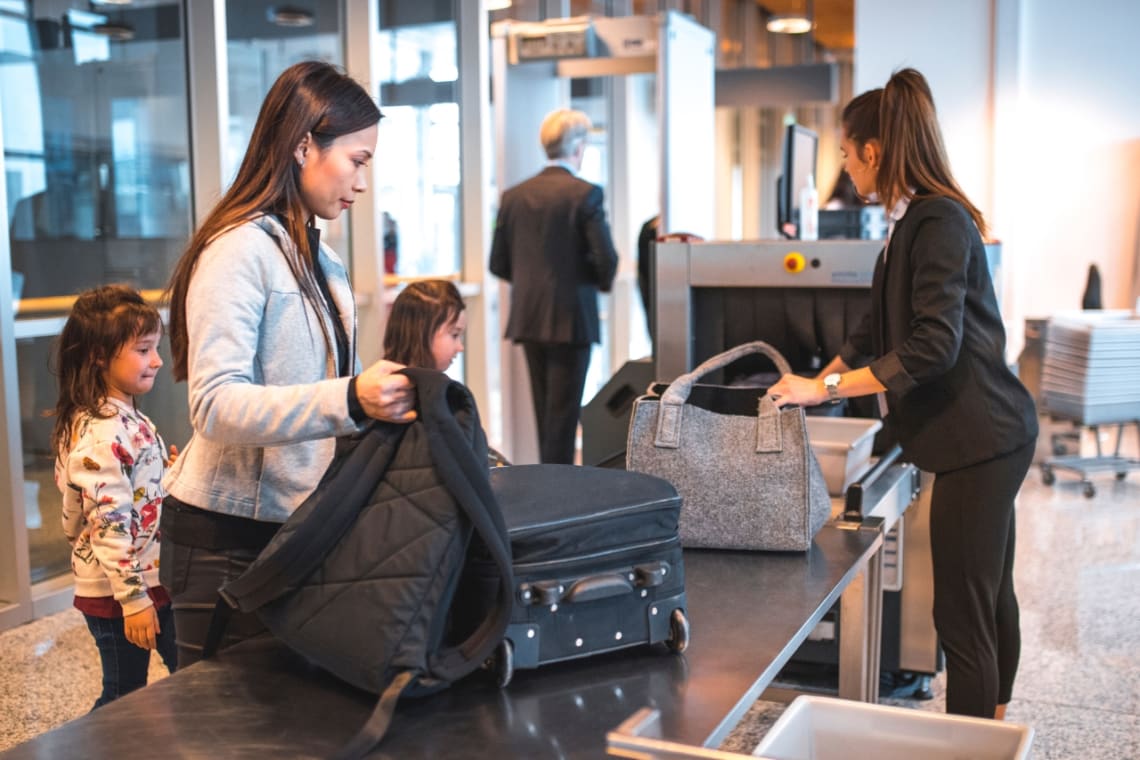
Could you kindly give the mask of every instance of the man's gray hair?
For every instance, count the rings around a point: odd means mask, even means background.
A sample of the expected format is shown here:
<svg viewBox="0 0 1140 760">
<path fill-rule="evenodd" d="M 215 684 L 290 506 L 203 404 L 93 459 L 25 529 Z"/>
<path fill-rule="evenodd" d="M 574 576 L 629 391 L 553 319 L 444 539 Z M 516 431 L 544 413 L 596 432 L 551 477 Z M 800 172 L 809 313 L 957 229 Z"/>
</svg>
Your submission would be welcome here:
<svg viewBox="0 0 1140 760">
<path fill-rule="evenodd" d="M 581 111 L 570 109 L 558 109 L 547 115 L 543 121 L 540 130 L 540 140 L 548 158 L 552 160 L 570 157 L 585 139 L 592 124 L 590 118 Z"/>
</svg>

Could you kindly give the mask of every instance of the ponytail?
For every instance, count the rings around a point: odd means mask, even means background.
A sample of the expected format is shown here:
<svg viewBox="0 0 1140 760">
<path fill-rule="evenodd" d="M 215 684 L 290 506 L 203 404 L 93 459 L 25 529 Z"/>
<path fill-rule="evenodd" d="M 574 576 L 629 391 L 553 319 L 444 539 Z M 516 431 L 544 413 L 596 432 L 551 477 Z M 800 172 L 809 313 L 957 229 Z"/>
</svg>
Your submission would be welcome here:
<svg viewBox="0 0 1140 760">
<path fill-rule="evenodd" d="M 900 199 L 909 199 L 915 196 L 939 196 L 951 198 L 964 207 L 983 236 L 987 233 L 986 222 L 980 210 L 969 200 L 952 176 L 938 121 L 933 98 L 929 85 L 921 73 L 911 67 L 895 72 L 883 89 L 869 91 L 852 100 L 844 110 L 843 121 L 846 134 L 861 148 L 868 140 L 877 138 L 880 142 L 882 158 L 877 172 L 877 191 L 884 205 L 890 210 Z"/>
<path fill-rule="evenodd" d="M 880 194 L 889 209 L 901 198 L 910 197 L 912 192 L 949 197 L 961 204 L 968 212 L 982 235 L 986 235 L 986 223 L 980 210 L 970 202 L 953 177 L 950 169 L 931 91 L 924 76 L 912 67 L 895 72 L 883 89 L 879 115 L 883 156 L 878 175 Z"/>
</svg>

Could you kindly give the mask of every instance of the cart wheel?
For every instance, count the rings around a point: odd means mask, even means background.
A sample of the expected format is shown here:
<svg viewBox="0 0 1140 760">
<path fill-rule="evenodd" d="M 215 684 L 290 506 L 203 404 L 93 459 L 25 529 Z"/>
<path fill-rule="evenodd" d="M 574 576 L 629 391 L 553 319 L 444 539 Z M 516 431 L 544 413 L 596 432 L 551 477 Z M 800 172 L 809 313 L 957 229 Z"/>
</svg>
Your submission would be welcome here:
<svg viewBox="0 0 1140 760">
<path fill-rule="evenodd" d="M 1096 490 L 1094 485 L 1090 482 L 1086 481 L 1083 485 L 1083 493 L 1086 498 L 1093 498 L 1096 494 Z"/>
<path fill-rule="evenodd" d="M 512 680 L 514 671 L 513 656 L 513 643 L 508 639 L 504 639 L 496 649 L 492 656 L 492 668 L 496 683 L 501 688 L 505 688 Z"/>
<path fill-rule="evenodd" d="M 1053 470 L 1047 466 L 1042 466 L 1041 471 L 1043 485 L 1050 486 L 1054 484 L 1056 479 Z"/>
<path fill-rule="evenodd" d="M 1115 475 L 1116 480 L 1122 481 L 1126 478 L 1127 472 L 1123 471 L 1124 472 L 1116 472 Z"/>
<path fill-rule="evenodd" d="M 681 608 L 675 608 L 671 614 L 670 623 L 670 637 L 666 642 L 669 649 L 673 652 L 678 654 L 685 651 L 690 641 L 690 624 L 684 612 Z"/>
</svg>

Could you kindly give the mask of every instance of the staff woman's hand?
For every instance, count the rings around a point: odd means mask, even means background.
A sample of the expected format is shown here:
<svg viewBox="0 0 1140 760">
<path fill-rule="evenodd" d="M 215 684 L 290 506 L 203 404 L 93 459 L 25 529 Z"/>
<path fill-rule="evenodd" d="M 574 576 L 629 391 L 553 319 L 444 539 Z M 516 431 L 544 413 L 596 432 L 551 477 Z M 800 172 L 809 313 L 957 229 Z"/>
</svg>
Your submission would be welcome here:
<svg viewBox="0 0 1140 760">
<path fill-rule="evenodd" d="M 828 393 L 821 380 L 816 378 L 806 378 L 791 374 L 784 374 L 779 381 L 769 389 L 768 394 L 778 408 L 790 405 L 811 406 L 818 405 L 828 400 Z"/>
<path fill-rule="evenodd" d="M 408 377 L 402 374 L 392 374 L 405 367 L 399 364 L 381 359 L 358 375 L 356 383 L 357 396 L 364 410 L 370 417 L 384 421 L 401 423 L 410 422 L 417 418 L 414 408 L 416 398 L 414 385 Z"/>
</svg>

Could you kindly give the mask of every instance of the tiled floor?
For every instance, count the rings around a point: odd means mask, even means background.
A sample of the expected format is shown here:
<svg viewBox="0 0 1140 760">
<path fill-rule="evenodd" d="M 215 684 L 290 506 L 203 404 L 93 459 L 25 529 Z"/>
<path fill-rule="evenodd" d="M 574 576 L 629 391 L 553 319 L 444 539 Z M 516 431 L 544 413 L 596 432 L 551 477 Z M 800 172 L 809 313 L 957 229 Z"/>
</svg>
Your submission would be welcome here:
<svg viewBox="0 0 1140 760">
<path fill-rule="evenodd" d="M 1035 760 L 1123 760 L 1140 758 L 1140 581 L 1140 472 L 1118 482 L 1109 474 L 1094 476 L 1099 493 L 1087 500 L 1073 477 L 1061 472 L 1054 487 L 1044 486 L 1036 467 L 1023 487 L 1018 506 L 1017 589 L 1022 607 L 1023 659 L 1007 719 L 1032 725 L 1036 732 L 1032 755 Z M 80 614 L 70 610 L 0 634 L 0 750 L 85 713 L 99 692 L 99 660 Z M 737 752 L 750 752 L 784 707 L 760 701 L 722 747 Z M 936 699 L 926 702 L 899 702 L 919 709 L 942 711 L 942 677 L 935 680 Z M 156 656 L 152 662 L 151 679 L 162 677 L 164 671 Z M 1136 456 L 1135 436 L 1128 443 L 1127 454 Z"/>
</svg>

